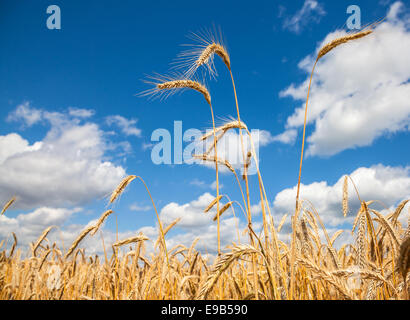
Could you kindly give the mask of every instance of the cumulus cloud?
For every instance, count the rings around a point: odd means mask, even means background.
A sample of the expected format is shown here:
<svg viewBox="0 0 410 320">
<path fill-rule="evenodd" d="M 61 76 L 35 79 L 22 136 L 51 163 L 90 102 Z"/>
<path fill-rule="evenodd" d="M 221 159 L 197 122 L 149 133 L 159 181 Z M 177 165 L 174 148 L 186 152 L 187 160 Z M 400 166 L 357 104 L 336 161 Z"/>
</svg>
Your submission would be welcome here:
<svg viewBox="0 0 410 320">
<path fill-rule="evenodd" d="M 7 120 L 7 121 L 11 122 L 12 121 L 20 121 L 24 124 L 29 127 L 42 120 L 42 114 L 43 114 L 42 110 L 36 109 L 31 107 L 29 103 L 30 102 L 23 102 L 25 103 L 19 105 L 13 112 L 8 115 Z"/>
<path fill-rule="evenodd" d="M 70 107 L 68 112 L 70 116 L 81 118 L 87 118 L 92 117 L 95 113 L 95 111 L 90 109 L 88 109 L 74 108 Z"/>
<path fill-rule="evenodd" d="M 215 207 L 207 213 L 202 212 L 214 198 L 210 193 L 204 193 L 195 200 L 182 204 L 174 202 L 169 203 L 160 210 L 160 218 L 165 227 L 178 218 L 181 219 L 166 237 L 167 246 L 171 248 L 179 244 L 189 247 L 195 239 L 199 238 L 195 249 L 214 255 L 217 251 L 217 225 L 212 219 L 216 213 Z M 16 233 L 22 246 L 26 246 L 37 238 L 45 228 L 51 225 L 61 226 L 60 231 L 54 230 L 49 237 L 51 244 L 54 240 L 60 245 L 62 239 L 66 245 L 71 243 L 86 226 L 75 224 L 67 224 L 74 213 L 80 212 L 81 208 L 67 209 L 62 209 L 43 207 L 27 214 L 21 214 L 14 218 L 4 216 L 0 217 L 0 238 L 10 237 L 12 231 Z M 379 164 L 368 168 L 362 167 L 355 170 L 350 175 L 354 181 L 363 200 L 380 200 L 384 206 L 374 202 L 373 207 L 385 214 L 392 211 L 402 200 L 410 198 L 410 167 L 390 167 Z M 341 206 L 343 183 L 343 176 L 336 183 L 330 184 L 325 181 L 314 182 L 308 185 L 301 185 L 301 199 L 310 201 L 304 203 L 307 207 L 312 203 L 326 227 L 327 232 L 331 237 L 337 230 L 345 230 L 338 240 L 336 246 L 353 240 L 350 229 L 359 205 L 353 186 L 349 185 L 349 202 L 350 212 L 344 219 Z M 296 186 L 282 190 L 277 194 L 270 206 L 276 226 L 286 213 L 290 213 L 279 236 L 282 241 L 289 241 L 290 217 L 294 210 L 296 190 Z M 245 243 L 249 240 L 242 234 L 247 225 L 240 218 L 237 213 L 234 218 L 232 210 L 228 209 L 221 217 L 220 225 L 221 235 L 221 247 L 224 248 L 234 242 L 238 242 L 238 237 L 241 242 Z M 153 252 L 153 245 L 160 234 L 157 226 L 146 226 L 119 232 L 119 239 L 134 236 L 141 232 L 151 239 L 146 244 L 146 252 Z M 90 254 L 103 254 L 103 248 L 100 236 L 86 237 L 81 245 Z M 107 248 L 116 241 L 116 232 L 101 227 L 101 231 Z M 251 207 L 253 216 L 257 217 L 260 213 L 260 205 L 256 204 Z M 257 232 L 261 230 L 261 223 L 259 218 L 254 221 L 254 228 Z M 403 223 L 407 223 L 408 214 L 406 209 L 399 220 Z M 135 209 L 143 212 L 147 208 L 137 203 Z M 87 225 L 93 225 L 97 219 L 93 219 Z M 324 237 L 323 230 L 319 234 Z"/>
<path fill-rule="evenodd" d="M 10 112 L 6 120 L 9 122 L 21 122 L 24 126 L 29 127 L 33 126 L 35 124 L 45 120 L 50 122 L 63 121 L 69 119 L 73 122 L 79 122 L 78 120 L 82 118 L 87 118 L 92 117 L 95 113 L 95 111 L 90 109 L 86 109 L 69 107 L 67 114 L 62 113 L 58 112 L 50 112 L 40 109 L 32 107 L 29 102 L 24 102 L 16 107 L 14 111 Z"/>
<path fill-rule="evenodd" d="M 189 183 L 189 184 L 197 187 L 204 188 L 209 188 L 213 190 L 216 190 L 216 181 L 215 181 L 210 184 L 209 184 L 204 181 L 200 180 L 196 178 Z M 222 189 L 223 187 L 223 183 L 222 185 L 220 181 L 219 184 L 219 189 Z"/>
<path fill-rule="evenodd" d="M 196 178 L 194 179 L 188 184 L 193 185 L 199 187 L 205 187 L 206 185 L 207 184 L 203 181 Z"/>
<path fill-rule="evenodd" d="M 153 209 L 152 206 L 145 205 L 141 205 L 137 203 L 135 203 L 131 205 L 130 208 L 131 211 L 141 212 L 145 212 L 150 210 Z"/>
<path fill-rule="evenodd" d="M 82 124 L 69 118 L 65 114 L 57 113 L 43 112 L 43 118 L 52 125 L 43 140 L 31 144 L 16 132 L 0 137 L 0 202 L 4 202 L 13 195 L 17 196 L 18 200 L 12 208 L 19 208 L 30 209 L 45 206 L 61 207 L 81 205 L 96 198 L 100 198 L 110 192 L 117 184 L 125 174 L 125 170 L 120 166 L 116 166 L 112 162 L 105 160 L 105 152 L 108 147 L 103 133 L 95 123 L 88 123 Z M 34 112 L 35 108 L 29 108 Z"/>
<path fill-rule="evenodd" d="M 283 28 L 291 31 L 295 33 L 300 33 L 303 28 L 310 23 L 313 22 L 319 23 L 321 17 L 325 15 L 326 13 L 322 5 L 318 1 L 314 0 L 305 0 L 305 1 L 301 9 L 296 12 L 293 16 L 286 17 L 283 24 Z M 284 6 L 279 6 L 280 13 L 280 17 L 284 15 Z"/>
<path fill-rule="evenodd" d="M 410 121 L 410 17 L 407 15 L 400 18 L 400 14 L 404 9 L 404 5 L 397 1 L 391 7 L 386 21 L 377 26 L 373 34 L 359 40 L 345 44 L 332 51 L 319 61 L 314 75 L 309 103 L 308 123 L 314 125 L 313 133 L 307 139 L 308 145 L 307 156 L 321 155 L 328 156 L 333 155 L 346 149 L 371 145 L 375 139 L 384 135 L 390 134 L 409 129 Z M 287 120 L 286 129 L 282 136 L 293 135 L 296 129 L 303 126 L 304 114 L 304 103 L 301 104 Z M 309 78 L 301 84 L 292 84 L 280 93 L 280 97 L 290 97 L 296 100 L 304 100 L 306 96 Z M 316 56 L 316 53 L 308 56 L 299 63 L 299 68 L 305 71 L 309 76 Z M 345 31 L 338 30 L 326 36 L 317 49 L 337 37 L 345 35 Z M 286 139 L 281 140 L 286 143 Z"/>
<path fill-rule="evenodd" d="M 29 243 L 35 241 L 47 227 L 54 225 L 55 226 L 62 226 L 73 214 L 81 211 L 81 208 L 76 208 L 70 209 L 60 208 L 42 207 L 26 214 L 19 214 L 14 218 L 10 218 L 5 215 L 0 216 L 0 239 L 4 239 L 11 236 L 12 231 L 16 234 L 20 247 L 25 251 L 28 247 Z"/>
<path fill-rule="evenodd" d="M 195 239 L 199 238 L 195 248 L 203 253 L 214 255 L 217 253 L 217 224 L 212 219 L 216 212 L 215 208 L 206 214 L 203 211 L 214 197 L 207 192 L 197 199 L 185 204 L 170 203 L 163 207 L 159 215 L 165 228 L 178 217 L 182 220 L 166 235 L 166 242 L 169 250 L 180 243 L 190 248 Z M 45 228 L 51 225 L 58 225 L 61 229 L 54 229 L 47 238 L 52 244 L 55 240 L 61 249 L 63 240 L 66 247 L 75 240 L 82 230 L 95 223 L 97 218 L 90 221 L 87 225 L 75 224 L 68 224 L 73 214 L 82 210 L 78 208 L 70 210 L 64 209 L 41 208 L 31 213 L 20 215 L 16 218 L 0 217 L 0 238 L 11 237 L 11 232 L 16 232 L 21 248 L 27 250 L 29 243 L 36 240 Z M 246 226 L 233 216 L 230 208 L 221 216 L 220 224 L 221 240 L 221 249 L 234 242 L 238 242 L 238 233 L 243 243 L 248 239 L 241 233 Z M 87 254 L 94 254 L 103 255 L 104 251 L 100 235 L 102 236 L 107 249 L 116 241 L 117 233 L 102 226 L 98 235 L 86 237 L 78 247 L 85 248 Z M 146 252 L 150 253 L 154 251 L 154 244 L 159 236 L 159 227 L 155 226 L 147 226 L 118 232 L 118 239 L 124 239 L 142 233 L 148 237 L 149 241 L 145 242 Z M 259 224 L 255 222 L 254 226 L 256 230 L 260 228 Z M 138 209 L 142 207 L 138 205 Z"/>
<path fill-rule="evenodd" d="M 291 130 L 286 130 L 286 131 L 280 134 L 273 137 L 272 136 L 272 141 L 275 141 L 287 144 L 292 144 L 295 142 L 297 135 L 297 130 L 293 129 L 289 129 Z"/>
<path fill-rule="evenodd" d="M 366 201 L 373 200 L 381 201 L 387 207 L 392 207 L 396 205 L 404 199 L 410 199 L 410 167 L 392 167 L 379 164 L 368 168 L 364 167 L 359 168 L 350 174 L 357 187 L 361 199 Z M 332 227 L 340 226 L 351 223 L 358 210 L 360 205 L 352 185 L 349 186 L 349 203 L 350 211 L 347 218 L 343 218 L 341 203 L 344 177 L 341 177 L 335 184 L 330 185 L 325 181 L 315 182 L 308 185 L 301 184 L 300 194 L 302 200 L 308 200 L 316 209 L 325 225 Z M 277 194 L 273 202 L 273 211 L 277 220 L 286 213 L 293 213 L 295 205 L 296 186 L 282 190 Z M 383 207 L 374 207 L 380 211 Z M 309 206 L 308 201 L 304 205 Z"/>
<path fill-rule="evenodd" d="M 177 218 L 181 218 L 180 222 L 175 226 L 183 232 L 168 238 L 169 246 L 173 246 L 181 243 L 187 246 L 191 245 L 195 238 L 199 237 L 197 249 L 202 250 L 206 250 L 210 253 L 215 253 L 217 250 L 217 224 L 212 220 L 216 213 L 215 207 L 211 209 L 208 213 L 203 213 L 204 210 L 214 198 L 211 194 L 205 193 L 197 199 L 185 204 L 180 204 L 172 202 L 163 207 L 160 213 L 160 217 L 164 224 L 169 224 Z M 237 225 L 241 231 L 245 227 L 240 223 L 239 219 L 232 216 L 232 210 L 228 209 L 221 217 L 220 223 L 221 233 L 221 247 L 231 244 L 233 240 L 238 242 Z"/>
<path fill-rule="evenodd" d="M 120 128 L 122 132 L 123 133 L 128 136 L 134 135 L 132 136 L 140 137 L 141 133 L 141 130 L 134 125 L 138 122 L 137 121 L 136 119 L 128 119 L 119 115 L 114 115 L 106 118 L 107 124 L 112 125 L 114 124 Z"/>
</svg>

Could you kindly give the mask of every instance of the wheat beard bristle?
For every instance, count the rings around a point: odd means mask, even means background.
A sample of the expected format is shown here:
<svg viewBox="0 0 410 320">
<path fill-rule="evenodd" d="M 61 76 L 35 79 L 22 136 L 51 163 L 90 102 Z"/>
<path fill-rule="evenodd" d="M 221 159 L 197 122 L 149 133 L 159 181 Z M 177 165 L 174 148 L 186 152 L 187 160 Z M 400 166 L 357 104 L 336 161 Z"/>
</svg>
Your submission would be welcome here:
<svg viewBox="0 0 410 320">
<path fill-rule="evenodd" d="M 185 79 L 181 80 L 179 80 L 169 81 L 157 84 L 157 89 L 162 90 L 166 90 L 184 88 L 189 88 L 197 91 L 203 94 L 204 98 L 205 98 L 209 105 L 211 105 L 211 97 L 208 91 L 205 86 L 201 84 L 196 81 Z"/>
<path fill-rule="evenodd" d="M 318 60 L 335 48 L 340 45 L 349 41 L 355 40 L 366 36 L 372 33 L 374 31 L 370 30 L 366 30 L 361 32 L 346 36 L 338 38 L 332 41 L 324 46 L 320 49 L 318 54 L 317 59 Z"/>
</svg>

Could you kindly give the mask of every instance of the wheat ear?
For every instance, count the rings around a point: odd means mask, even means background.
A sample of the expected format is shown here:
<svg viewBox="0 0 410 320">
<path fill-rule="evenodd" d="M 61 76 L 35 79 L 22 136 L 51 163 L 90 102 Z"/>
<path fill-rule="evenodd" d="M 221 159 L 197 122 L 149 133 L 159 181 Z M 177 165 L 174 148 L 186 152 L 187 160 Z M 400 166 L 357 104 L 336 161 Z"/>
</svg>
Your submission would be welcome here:
<svg viewBox="0 0 410 320">
<path fill-rule="evenodd" d="M 348 213 L 349 208 L 348 203 L 348 178 L 349 177 L 345 176 L 343 186 L 343 196 L 342 203 L 343 213 L 344 217 L 346 217 Z"/>
<path fill-rule="evenodd" d="M 209 92 L 206 87 L 202 84 L 196 81 L 187 79 L 182 79 L 184 80 L 177 80 L 169 81 L 157 84 L 156 86 L 158 90 L 172 90 L 185 88 L 189 88 L 201 93 L 202 93 L 205 99 L 208 103 L 210 106 L 211 104 L 211 97 Z"/>
<path fill-rule="evenodd" d="M 33 247 L 33 256 L 36 256 L 36 251 L 39 246 L 41 243 L 51 230 L 51 229 L 55 227 L 56 226 L 49 226 L 51 227 L 47 227 L 40 236 L 37 241 Z"/>
<path fill-rule="evenodd" d="M 229 208 L 230 208 L 233 203 L 233 201 L 231 201 L 226 204 L 220 209 L 219 213 L 217 213 L 213 219 L 213 221 L 216 221 L 218 217 L 219 215 L 219 217 Z"/>
<path fill-rule="evenodd" d="M 113 244 L 114 247 L 117 247 L 132 243 L 148 240 L 150 240 L 144 235 L 137 235 L 139 236 L 131 237 L 130 237 L 126 239 L 118 241 Z"/>
<path fill-rule="evenodd" d="M 228 253 L 218 257 L 218 258 L 214 265 L 213 269 L 207 278 L 205 282 L 199 290 L 199 295 L 198 293 L 197 299 L 201 300 L 205 300 L 221 275 L 232 263 L 243 255 L 248 254 L 256 253 L 260 253 L 260 251 L 249 245 L 237 245 L 232 248 L 232 251 Z"/>
<path fill-rule="evenodd" d="M 109 215 L 113 213 L 113 211 L 111 210 L 107 210 L 102 214 L 97 222 L 94 227 L 94 229 L 91 233 L 91 236 L 94 236 L 99 229 L 102 224 Z"/>
<path fill-rule="evenodd" d="M 218 201 L 224 196 L 222 195 L 220 195 L 214 199 L 207 207 L 204 211 L 204 213 L 210 212 L 209 211 L 217 202 Z"/>
<path fill-rule="evenodd" d="M 64 257 L 64 259 L 66 259 L 71 255 L 78 245 L 86 236 L 89 233 L 95 228 L 94 226 L 90 226 L 83 230 L 80 234 L 75 240 L 70 247 Z"/>
<path fill-rule="evenodd" d="M 6 210 L 15 202 L 16 198 L 15 196 L 11 198 L 5 205 L 2 210 L 0 214 L 0 216 L 3 215 Z"/>
<path fill-rule="evenodd" d="M 362 38 L 372 33 L 374 31 L 370 30 L 366 30 L 361 32 L 360 32 L 335 39 L 323 46 L 319 51 L 317 56 L 317 60 L 318 60 L 334 49 L 340 45 L 350 41 Z"/>
<path fill-rule="evenodd" d="M 124 190 L 130 182 L 136 178 L 136 176 L 135 175 L 131 175 L 124 178 L 113 192 L 110 197 L 109 204 L 112 204 Z"/>
</svg>

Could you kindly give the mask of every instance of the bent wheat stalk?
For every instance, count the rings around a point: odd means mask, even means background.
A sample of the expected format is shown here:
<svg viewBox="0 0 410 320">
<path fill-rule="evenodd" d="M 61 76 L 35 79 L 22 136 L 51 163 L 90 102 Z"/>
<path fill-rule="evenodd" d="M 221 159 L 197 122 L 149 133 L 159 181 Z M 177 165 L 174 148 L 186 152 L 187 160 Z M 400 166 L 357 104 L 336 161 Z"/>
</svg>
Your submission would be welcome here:
<svg viewBox="0 0 410 320">
<path fill-rule="evenodd" d="M 296 199 L 296 204 L 295 213 L 296 221 L 299 211 L 299 202 L 300 186 L 302 167 L 304 151 L 304 147 L 306 131 L 307 116 L 308 104 L 313 75 L 316 66 L 319 60 L 328 53 L 340 45 L 347 42 L 358 39 L 362 38 L 372 33 L 372 30 L 367 30 L 355 34 L 342 37 L 336 39 L 327 44 L 320 49 L 312 69 L 309 81 L 306 103 L 305 108 L 304 121 L 302 142 L 300 162 L 298 179 Z M 292 277 L 291 284 L 291 293 L 294 287 L 294 282 L 293 265 L 292 263 L 291 269 L 292 269 L 291 273 Z M 292 236 L 292 243 L 294 248 L 295 239 L 295 235 L 293 231 Z M 292 249 L 292 257 L 294 257 L 294 249 Z"/>
</svg>

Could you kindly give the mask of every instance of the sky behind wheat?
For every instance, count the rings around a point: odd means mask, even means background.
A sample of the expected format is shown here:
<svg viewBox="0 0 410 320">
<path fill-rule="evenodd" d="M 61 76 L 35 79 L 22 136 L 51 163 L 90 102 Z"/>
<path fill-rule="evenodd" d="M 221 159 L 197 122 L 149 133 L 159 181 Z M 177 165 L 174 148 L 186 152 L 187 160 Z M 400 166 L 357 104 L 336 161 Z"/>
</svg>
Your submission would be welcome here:
<svg viewBox="0 0 410 320">
<path fill-rule="evenodd" d="M 276 223 L 294 208 L 302 135 L 304 106 L 308 79 L 317 51 L 321 45 L 346 32 L 347 7 L 352 4 L 360 6 L 362 26 L 386 17 L 371 36 L 339 47 L 320 61 L 314 77 L 309 108 L 305 159 L 303 164 L 301 197 L 313 203 L 331 233 L 339 229 L 348 230 L 358 204 L 351 186 L 351 213 L 344 219 L 341 210 L 342 179 L 344 174 L 350 174 L 364 199 L 382 201 L 388 210 L 410 195 L 409 139 L 410 111 L 410 5 L 409 1 L 263 1 L 209 1 L 205 4 L 189 1 L 52 1 L 3 1 L 0 7 L 0 205 L 16 194 L 18 201 L 0 220 L 0 240 L 16 232 L 22 247 L 37 238 L 46 226 L 59 225 L 62 233 L 54 232 L 56 241 L 62 236 L 68 243 L 88 224 L 94 222 L 107 207 L 107 197 L 126 174 L 142 176 L 148 186 L 165 225 L 180 217 L 181 221 L 169 235 L 170 246 L 180 243 L 188 245 L 197 237 L 201 238 L 197 246 L 213 254 L 216 248 L 216 226 L 211 216 L 202 212 L 216 194 L 214 168 L 202 165 L 176 164 L 157 165 L 151 160 L 153 148 L 152 133 L 161 128 L 168 130 L 173 140 L 175 121 L 182 121 L 182 133 L 191 128 L 204 131 L 212 126 L 209 107 L 199 94 L 187 91 L 162 100 L 152 100 L 137 95 L 151 87 L 142 80 L 155 73 L 167 74 L 179 53 L 187 48 L 181 45 L 194 43 L 186 35 L 216 26 L 221 28 L 232 66 L 242 119 L 250 129 L 260 129 L 260 135 L 256 138 L 263 181 Z M 157 235 L 155 213 L 145 189 L 139 180 L 134 180 L 113 208 L 115 212 L 104 225 L 103 236 L 107 244 L 115 239 L 117 225 L 120 239 L 142 231 L 153 240 Z M 222 62 L 215 58 L 218 78 L 205 81 L 211 93 L 217 126 L 236 114 L 233 92 L 229 76 Z M 240 206 L 235 204 L 235 213 L 228 211 L 222 222 L 223 245 L 237 240 L 236 226 L 243 230 L 245 220 Z M 242 204 L 237 184 L 230 173 L 220 173 L 221 192 Z M 261 218 L 257 177 L 250 177 L 252 207 L 256 228 L 260 227 Z M 61 8 L 61 30 L 50 30 L 46 27 L 47 7 L 53 3 Z M 101 237 L 86 240 L 90 251 L 101 252 Z M 340 241 L 347 241 L 351 235 L 346 230 Z"/>
</svg>

